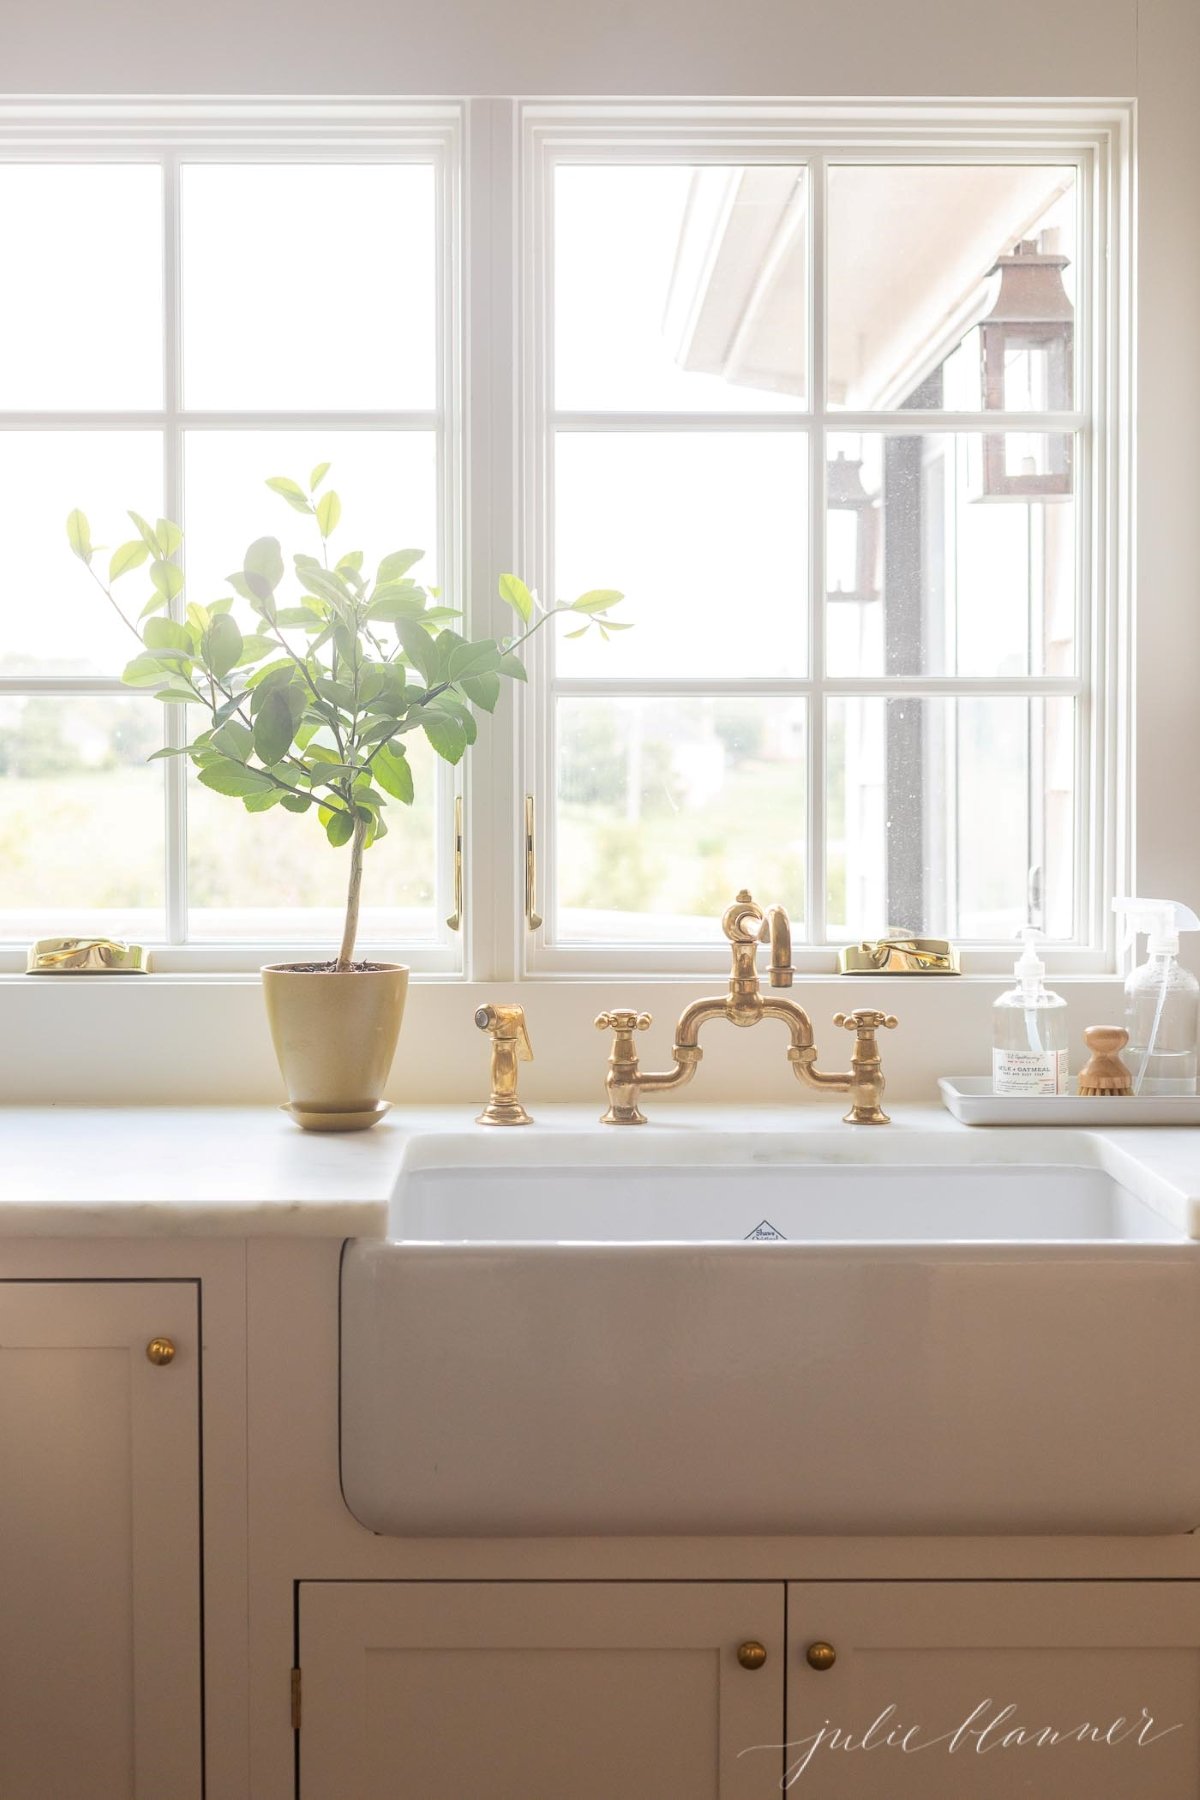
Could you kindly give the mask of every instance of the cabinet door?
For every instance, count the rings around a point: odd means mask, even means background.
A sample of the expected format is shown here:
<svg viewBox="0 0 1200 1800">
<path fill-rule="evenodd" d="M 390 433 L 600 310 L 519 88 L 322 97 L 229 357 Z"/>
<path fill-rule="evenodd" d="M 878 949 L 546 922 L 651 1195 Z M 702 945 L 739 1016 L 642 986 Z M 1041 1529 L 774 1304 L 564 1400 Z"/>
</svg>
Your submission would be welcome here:
<svg viewBox="0 0 1200 1800">
<path fill-rule="evenodd" d="M 0 1793 L 4 1800 L 192 1800 L 200 1795 L 201 1741 L 198 1351 L 196 1286 L 191 1282 L 56 1282 L 0 1281 Z M 158 1335 L 175 1342 L 174 1361 L 157 1367 L 147 1359 L 147 1342 Z"/>
<path fill-rule="evenodd" d="M 763 1800 L 779 1792 L 782 1709 L 783 1593 L 782 1584 L 560 1583 L 303 1583 L 299 1613 L 304 1712 L 300 1734 L 301 1800 L 546 1800 Z M 768 1658 L 757 1670 L 741 1666 L 737 1649 L 748 1639 L 762 1643 Z"/>
<path fill-rule="evenodd" d="M 1200 1791 L 1200 1591 L 1194 1582 L 1045 1582 L 798 1583 L 789 1589 L 788 1770 L 791 1791 L 820 1793 L 822 1800 L 1013 1800 L 1133 1800 L 1195 1800 Z M 837 1659 L 826 1669 L 809 1666 L 812 1645 L 832 1645 Z"/>
</svg>

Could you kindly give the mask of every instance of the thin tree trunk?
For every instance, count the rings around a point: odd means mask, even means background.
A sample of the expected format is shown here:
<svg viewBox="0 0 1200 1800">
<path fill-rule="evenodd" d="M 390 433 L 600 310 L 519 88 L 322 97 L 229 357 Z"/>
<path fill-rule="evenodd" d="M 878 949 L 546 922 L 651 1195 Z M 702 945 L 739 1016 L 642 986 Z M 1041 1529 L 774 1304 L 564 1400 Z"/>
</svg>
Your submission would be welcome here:
<svg viewBox="0 0 1200 1800">
<path fill-rule="evenodd" d="M 337 970 L 347 970 L 352 964 L 358 926 L 364 850 L 367 822 L 361 817 L 356 817 L 351 845 L 351 863 L 343 937 L 336 965 Z"/>
</svg>

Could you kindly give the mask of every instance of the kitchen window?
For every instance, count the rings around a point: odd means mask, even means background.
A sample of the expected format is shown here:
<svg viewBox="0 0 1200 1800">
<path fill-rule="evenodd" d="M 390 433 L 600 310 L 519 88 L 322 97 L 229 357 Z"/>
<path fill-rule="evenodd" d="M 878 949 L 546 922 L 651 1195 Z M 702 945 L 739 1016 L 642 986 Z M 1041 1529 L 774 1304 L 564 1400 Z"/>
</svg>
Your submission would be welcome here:
<svg viewBox="0 0 1200 1800">
<path fill-rule="evenodd" d="M 282 810 L 254 817 L 196 785 L 182 760 L 143 761 L 182 720 L 118 680 L 135 647 L 62 547 L 65 511 L 80 504 L 107 545 L 130 536 L 124 506 L 183 524 L 189 597 L 214 598 L 248 540 L 269 530 L 301 550 L 305 523 L 260 484 L 328 459 L 346 510 L 341 548 L 426 547 L 425 572 L 478 635 L 505 629 L 494 580 L 514 567 L 551 600 L 600 584 L 624 589 L 621 633 L 536 643 L 527 688 L 503 703 L 460 772 L 417 750 L 417 804 L 368 857 L 362 943 L 434 975 L 690 974 L 724 967 L 718 915 L 741 885 L 790 909 L 798 967 L 832 971 L 835 946 L 896 927 L 952 937 L 974 970 L 1005 968 L 1018 927 L 1040 924 L 1062 969 L 1113 966 L 1107 902 L 1128 863 L 1126 712 L 1129 266 L 1127 113 L 1121 109 L 1006 105 L 552 104 L 61 104 L 0 120 L 0 228 L 15 279 L 0 294 L 0 460 L 8 575 L 0 599 L 0 921 L 8 968 L 35 934 L 91 928 L 154 944 L 160 970 L 232 970 L 328 950 L 335 939 L 346 859 Z"/>
<path fill-rule="evenodd" d="M 200 785 L 185 758 L 145 763 L 154 748 L 186 741 L 181 712 L 122 686 L 120 672 L 139 647 L 81 566 L 64 558 L 66 511 L 82 507 L 104 552 L 137 535 L 125 509 L 184 528 L 185 599 L 215 600 L 253 538 L 277 534 L 286 552 L 320 550 L 315 528 L 263 485 L 272 475 L 307 480 L 324 460 L 345 521 L 334 543 L 377 558 L 407 545 L 424 548 L 423 580 L 458 587 L 460 519 L 456 493 L 456 109 L 370 118 L 371 108 L 272 123 L 231 107 L 232 119 L 195 109 L 145 120 L 118 109 L 77 139 L 60 121 L 0 149 L 0 225 L 9 272 L 0 292 L 0 467 L 7 569 L 0 609 L 0 935 L 18 946 L 55 931 L 111 933 L 154 945 L 157 968 L 255 968 L 270 954 L 326 954 L 339 933 L 347 863 L 311 822 L 275 813 L 253 816 Z M 450 907 L 453 774 L 422 741 L 412 747 L 417 796 L 403 826 L 373 850 L 362 942 L 402 944 L 427 968 L 457 969 L 460 953 L 443 920 Z M 135 615 L 151 589 L 145 568 L 117 590 Z"/>
<path fill-rule="evenodd" d="M 1118 834 L 1116 671 L 1120 575 L 1112 536 L 1121 453 L 1114 426 L 1113 169 L 1106 147 L 1062 128 L 990 131 L 969 120 L 832 121 L 827 130 L 648 130 L 612 114 L 580 123 L 561 110 L 530 122 L 526 149 L 531 367 L 526 410 L 540 439 L 531 461 L 526 525 L 547 587 L 568 596 L 590 570 L 624 592 L 632 630 L 609 643 L 560 641 L 539 651 L 541 699 L 529 706 L 530 785 L 538 799 L 542 923 L 529 958 L 533 970 L 680 970 L 708 962 L 723 908 L 742 885 L 789 908 L 801 966 L 831 969 L 833 947 L 899 927 L 968 945 L 967 967 L 1002 967 L 1021 925 L 1039 925 L 1066 967 L 1101 967 Z"/>
</svg>

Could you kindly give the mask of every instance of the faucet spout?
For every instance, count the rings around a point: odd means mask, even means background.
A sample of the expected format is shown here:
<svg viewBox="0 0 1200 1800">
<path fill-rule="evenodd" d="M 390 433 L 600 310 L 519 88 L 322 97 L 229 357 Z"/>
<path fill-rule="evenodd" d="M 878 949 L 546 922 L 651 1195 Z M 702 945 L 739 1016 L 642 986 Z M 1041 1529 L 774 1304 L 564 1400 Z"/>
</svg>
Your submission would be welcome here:
<svg viewBox="0 0 1200 1800">
<path fill-rule="evenodd" d="M 759 942 L 770 943 L 770 985 L 775 988 L 791 988 L 793 981 L 790 920 L 784 908 L 778 904 L 767 909 L 759 935 Z"/>
</svg>

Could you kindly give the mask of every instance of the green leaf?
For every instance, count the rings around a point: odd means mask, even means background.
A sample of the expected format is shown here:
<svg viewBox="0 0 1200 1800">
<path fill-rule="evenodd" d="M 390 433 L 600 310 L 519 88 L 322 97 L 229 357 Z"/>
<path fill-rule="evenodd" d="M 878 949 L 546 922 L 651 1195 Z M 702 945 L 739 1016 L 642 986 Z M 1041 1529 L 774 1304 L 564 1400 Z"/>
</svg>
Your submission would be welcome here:
<svg viewBox="0 0 1200 1800">
<path fill-rule="evenodd" d="M 314 510 L 300 485 L 287 477 L 273 477 L 266 480 L 267 487 L 283 497 L 294 509 L 303 514 L 311 514 Z"/>
<path fill-rule="evenodd" d="M 149 550 L 157 557 L 161 557 L 164 553 L 156 533 L 145 519 L 131 509 L 126 515 L 131 519 Z"/>
<path fill-rule="evenodd" d="M 315 683 L 318 693 L 336 707 L 349 710 L 353 708 L 355 699 L 353 688 L 347 684 L 319 676 Z"/>
<path fill-rule="evenodd" d="M 308 811 L 312 804 L 311 798 L 307 795 L 282 793 L 280 802 L 284 809 L 292 813 L 299 814 Z"/>
<path fill-rule="evenodd" d="M 153 687 L 166 681 L 173 672 L 154 656 L 143 654 L 134 658 L 123 670 L 121 679 L 127 685 L 139 687 Z"/>
<path fill-rule="evenodd" d="M 527 681 L 527 672 L 524 665 L 516 655 L 510 651 L 502 654 L 499 665 L 499 672 L 514 680 Z"/>
<path fill-rule="evenodd" d="M 74 554 L 84 562 L 90 564 L 93 553 L 89 524 L 85 514 L 80 509 L 73 509 L 68 515 L 66 527 L 69 546 Z"/>
<path fill-rule="evenodd" d="M 277 804 L 281 803 L 284 798 L 284 793 L 278 788 L 272 787 L 263 793 L 248 794 L 243 796 L 243 804 L 246 811 L 256 813 L 265 811 Z"/>
<path fill-rule="evenodd" d="M 182 590 L 184 582 L 182 571 L 174 563 L 156 558 L 151 564 L 150 575 L 155 588 L 169 600 L 175 598 Z"/>
<path fill-rule="evenodd" d="M 231 717 L 211 734 L 210 744 L 223 755 L 241 762 L 246 762 L 254 750 L 254 738 L 250 730 L 241 720 Z"/>
<path fill-rule="evenodd" d="M 339 573 L 349 572 L 355 575 L 361 573 L 365 554 L 360 550 L 355 550 L 347 553 L 338 560 L 336 568 Z"/>
<path fill-rule="evenodd" d="M 446 674 L 449 680 L 458 681 L 464 677 L 494 671 L 498 666 L 501 655 L 494 640 L 483 640 L 478 642 L 462 642 L 454 645 L 448 659 Z"/>
<path fill-rule="evenodd" d="M 326 833 L 329 843 L 336 847 L 340 847 L 349 841 L 354 832 L 354 820 L 345 812 L 335 812 L 330 814 L 326 826 Z"/>
<path fill-rule="evenodd" d="M 255 751 L 262 762 L 269 765 L 277 763 L 286 755 L 292 744 L 296 722 L 283 689 L 276 687 L 267 692 L 258 710 L 254 725 L 253 742 Z"/>
<path fill-rule="evenodd" d="M 446 761 L 455 764 L 461 760 L 467 745 L 467 733 L 459 719 L 446 715 L 429 717 L 424 724 L 425 735 L 435 752 Z"/>
<path fill-rule="evenodd" d="M 596 589 L 588 591 L 570 604 L 569 610 L 585 614 L 600 614 L 605 612 L 624 598 L 623 592 L 615 590 Z"/>
<path fill-rule="evenodd" d="M 577 639 L 582 637 L 587 634 L 589 628 L 587 624 L 577 629 L 564 634 L 566 639 Z"/>
<path fill-rule="evenodd" d="M 327 539 L 335 529 L 341 517 L 341 503 L 336 491 L 331 490 L 322 495 L 316 506 L 316 517 L 322 538 Z"/>
<path fill-rule="evenodd" d="M 310 492 L 315 493 L 331 467 L 331 463 L 327 461 L 317 464 L 310 473 Z"/>
<path fill-rule="evenodd" d="M 318 612 L 306 606 L 282 607 L 275 613 L 273 622 L 280 627 L 311 629 L 321 629 L 326 622 L 325 618 Z"/>
<path fill-rule="evenodd" d="M 408 570 L 424 558 L 424 550 L 409 548 L 388 554 L 380 562 L 377 573 L 377 582 L 379 586 L 396 581 L 407 574 Z"/>
<path fill-rule="evenodd" d="M 243 565 L 243 578 L 252 598 L 262 601 L 270 599 L 283 576 L 284 567 L 279 541 L 272 537 L 264 537 L 254 541 L 246 550 Z"/>
<path fill-rule="evenodd" d="M 186 627 L 169 618 L 151 617 L 145 625 L 142 635 L 147 648 L 153 651 L 171 650 L 185 653 L 190 656 L 192 651 L 192 636 Z"/>
<path fill-rule="evenodd" d="M 493 712 L 499 699 L 501 684 L 499 674 L 492 672 L 487 672 L 474 676 L 462 678 L 461 685 L 464 691 L 473 702 L 489 713 Z"/>
<path fill-rule="evenodd" d="M 235 693 L 215 710 L 212 715 L 214 726 L 220 726 L 227 720 L 231 719 L 240 709 L 243 702 L 244 696 Z"/>
<path fill-rule="evenodd" d="M 193 690 L 175 687 L 159 689 L 153 697 L 161 702 L 176 704 L 197 704 L 197 695 Z"/>
<path fill-rule="evenodd" d="M 367 609 L 366 616 L 371 621 L 394 622 L 401 619 L 417 622 L 427 622 L 430 616 L 426 608 L 423 590 L 409 585 L 392 584 L 389 586 L 375 589 Z"/>
<path fill-rule="evenodd" d="M 385 792 L 406 805 L 412 804 L 414 797 L 414 785 L 411 767 L 405 754 L 392 746 L 387 746 L 377 754 L 372 764 L 372 772 L 379 785 Z"/>
<path fill-rule="evenodd" d="M 395 628 L 404 657 L 430 686 L 436 682 L 440 665 L 440 657 L 436 646 L 422 627 L 403 621 L 396 621 Z"/>
<path fill-rule="evenodd" d="M 147 545 L 140 538 L 126 542 L 113 551 L 109 565 L 109 581 L 113 582 L 129 571 L 144 563 L 149 553 Z"/>
<path fill-rule="evenodd" d="M 217 678 L 222 678 L 232 670 L 241 656 L 243 645 L 242 633 L 230 615 L 226 614 L 215 617 L 207 634 L 206 655 L 207 664 Z"/>
<path fill-rule="evenodd" d="M 264 656 L 273 652 L 277 647 L 274 640 L 263 635 L 252 633 L 243 637 L 243 648 L 237 667 L 242 668 L 257 662 Z"/>
<path fill-rule="evenodd" d="M 515 610 L 525 623 L 529 623 L 533 617 L 534 603 L 532 593 L 522 579 L 513 574 L 502 574 L 499 580 L 499 589 L 500 597 Z"/>
<path fill-rule="evenodd" d="M 274 786 L 268 776 L 242 767 L 238 762 L 222 759 L 201 769 L 199 776 L 201 783 L 216 792 L 239 797 L 268 791 Z"/>
<path fill-rule="evenodd" d="M 182 543 L 182 532 L 179 526 L 171 521 L 161 518 L 156 521 L 155 534 L 161 547 L 161 552 L 164 559 L 172 556 Z"/>
<path fill-rule="evenodd" d="M 193 746 L 168 746 L 153 752 L 147 757 L 147 761 L 165 759 L 167 758 L 192 754 Z"/>
<path fill-rule="evenodd" d="M 166 594 L 156 589 L 142 608 L 139 618 L 144 619 L 154 614 L 161 612 L 169 606 L 169 600 Z"/>
</svg>

